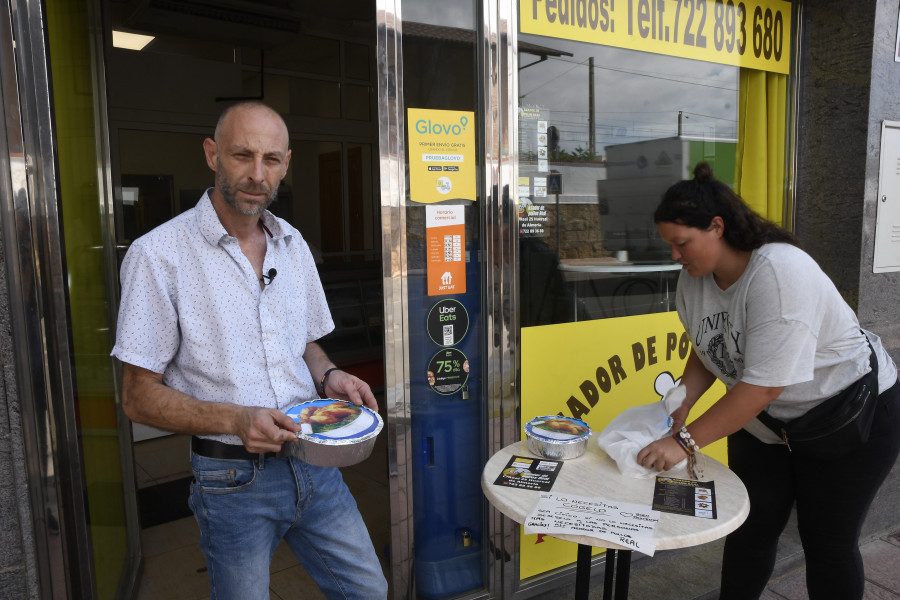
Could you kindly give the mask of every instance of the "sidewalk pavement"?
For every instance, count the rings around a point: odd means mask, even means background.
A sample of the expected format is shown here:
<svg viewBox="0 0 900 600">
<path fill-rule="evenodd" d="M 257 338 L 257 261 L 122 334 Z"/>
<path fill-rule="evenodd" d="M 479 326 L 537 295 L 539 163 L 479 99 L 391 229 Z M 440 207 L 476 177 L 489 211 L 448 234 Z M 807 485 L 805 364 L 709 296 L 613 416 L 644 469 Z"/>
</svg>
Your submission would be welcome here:
<svg viewBox="0 0 900 600">
<path fill-rule="evenodd" d="M 651 558 L 635 553 L 632 562 L 628 600 L 714 600 L 718 598 L 719 576 L 724 539 L 701 546 L 679 550 L 661 551 Z M 887 531 L 861 540 L 861 548 L 867 579 L 864 600 L 900 600 L 900 524 Z M 805 563 L 793 516 L 779 542 L 778 557 L 773 575 L 761 600 L 808 600 L 805 582 Z M 574 595 L 574 573 L 572 583 L 535 596 L 538 600 L 570 600 Z M 603 590 L 603 563 L 593 566 L 590 591 L 590 600 L 601 600 Z"/>
</svg>

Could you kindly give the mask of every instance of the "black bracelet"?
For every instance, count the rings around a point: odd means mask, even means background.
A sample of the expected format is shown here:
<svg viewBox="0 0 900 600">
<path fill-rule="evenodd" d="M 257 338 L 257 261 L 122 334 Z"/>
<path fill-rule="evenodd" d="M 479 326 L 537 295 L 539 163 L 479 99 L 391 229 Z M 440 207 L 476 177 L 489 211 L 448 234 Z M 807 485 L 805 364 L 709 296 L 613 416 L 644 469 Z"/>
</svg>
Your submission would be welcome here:
<svg viewBox="0 0 900 600">
<path fill-rule="evenodd" d="M 323 396 L 327 396 L 325 389 L 327 379 L 330 373 L 334 371 L 341 370 L 339 367 L 333 367 L 326 370 L 321 379 L 320 388 L 321 386 L 321 392 Z"/>
</svg>

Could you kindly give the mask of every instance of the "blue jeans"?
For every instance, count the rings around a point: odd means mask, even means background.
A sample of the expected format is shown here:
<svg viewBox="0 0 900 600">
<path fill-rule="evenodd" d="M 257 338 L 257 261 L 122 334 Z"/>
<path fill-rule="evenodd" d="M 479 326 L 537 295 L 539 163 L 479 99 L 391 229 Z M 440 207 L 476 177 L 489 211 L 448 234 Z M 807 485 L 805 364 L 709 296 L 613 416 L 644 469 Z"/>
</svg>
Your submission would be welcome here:
<svg viewBox="0 0 900 600">
<path fill-rule="evenodd" d="M 269 598 L 270 561 L 277 546 L 283 538 L 327 598 L 370 600 L 387 597 L 387 584 L 366 527 L 338 469 L 313 466 L 294 458 L 271 458 L 263 461 L 214 459 L 192 454 L 192 467 L 194 476 L 189 503 L 201 531 L 200 548 L 205 555 L 210 583 L 210 599 L 254 600 Z"/>
<path fill-rule="evenodd" d="M 806 560 L 807 591 L 811 600 L 827 599 L 858 600 L 862 598 L 865 584 L 864 568 L 858 545 L 862 526 L 874 496 L 900 455 L 900 382 L 879 395 L 874 423 L 867 443 L 849 454 L 833 461 L 821 461 L 791 453 L 783 444 L 764 444 L 742 429 L 728 437 L 728 465 L 743 480 L 750 498 L 750 514 L 741 527 L 727 537 L 723 556 L 721 600 L 755 600 L 761 596 L 774 568 L 778 541 L 795 505 L 799 532 Z"/>
</svg>

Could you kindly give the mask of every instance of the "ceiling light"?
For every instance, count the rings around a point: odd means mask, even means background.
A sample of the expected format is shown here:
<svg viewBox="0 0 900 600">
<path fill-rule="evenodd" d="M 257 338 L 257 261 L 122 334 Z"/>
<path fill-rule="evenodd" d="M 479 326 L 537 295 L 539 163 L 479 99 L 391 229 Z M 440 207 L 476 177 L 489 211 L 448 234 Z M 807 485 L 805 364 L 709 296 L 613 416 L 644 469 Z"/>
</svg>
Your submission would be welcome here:
<svg viewBox="0 0 900 600">
<path fill-rule="evenodd" d="M 113 42 L 113 46 L 119 48 L 134 50 L 140 51 L 155 38 L 151 36 L 112 30 Z"/>
</svg>

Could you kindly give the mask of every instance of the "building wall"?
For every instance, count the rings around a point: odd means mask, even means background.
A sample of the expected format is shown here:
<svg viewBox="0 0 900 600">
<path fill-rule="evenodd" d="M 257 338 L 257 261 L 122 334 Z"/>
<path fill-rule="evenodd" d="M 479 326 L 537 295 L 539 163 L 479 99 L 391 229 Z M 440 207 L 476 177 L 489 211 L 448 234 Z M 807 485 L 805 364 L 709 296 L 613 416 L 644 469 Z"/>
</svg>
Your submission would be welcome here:
<svg viewBox="0 0 900 600">
<path fill-rule="evenodd" d="M 817 260 L 858 314 L 862 326 L 880 335 L 895 361 L 900 362 L 900 301 L 896 295 L 900 285 L 900 273 L 872 274 L 881 121 L 900 119 L 900 63 L 894 62 L 893 53 L 897 38 L 898 8 L 896 0 L 818 0 L 804 2 L 801 26 L 802 63 L 798 75 L 799 96 L 796 188 L 796 231 L 805 249 Z M 900 525 L 900 465 L 899 461 L 877 496 L 862 533 L 869 536 Z"/>
<path fill-rule="evenodd" d="M 864 124 L 867 132 L 864 198 L 864 213 L 859 276 L 860 294 L 859 313 L 861 322 L 881 335 L 895 360 L 900 362 L 900 273 L 873 273 L 874 235 L 880 160 L 881 126 L 884 120 L 900 120 L 900 64 L 894 60 L 898 31 L 898 5 L 896 0 L 877 0 L 873 38 L 871 78 L 867 120 Z M 876 498 L 866 529 L 876 532 L 898 524 L 900 520 L 900 460 Z"/>
<path fill-rule="evenodd" d="M 878 0 L 875 18 L 875 27 L 872 37 L 874 41 L 871 58 L 871 73 L 867 120 L 860 124 L 865 127 L 866 145 L 859 153 L 866 157 L 864 176 L 863 203 L 864 216 L 862 229 L 859 282 L 860 292 L 859 314 L 862 321 L 870 325 L 882 336 L 895 359 L 900 363 L 900 300 L 897 293 L 900 288 L 900 273 L 882 273 L 876 274 L 872 272 L 876 216 L 882 122 L 886 120 L 899 121 L 900 117 L 900 62 L 894 61 L 894 51 L 897 42 L 898 6 L 896 0 Z"/>
</svg>

